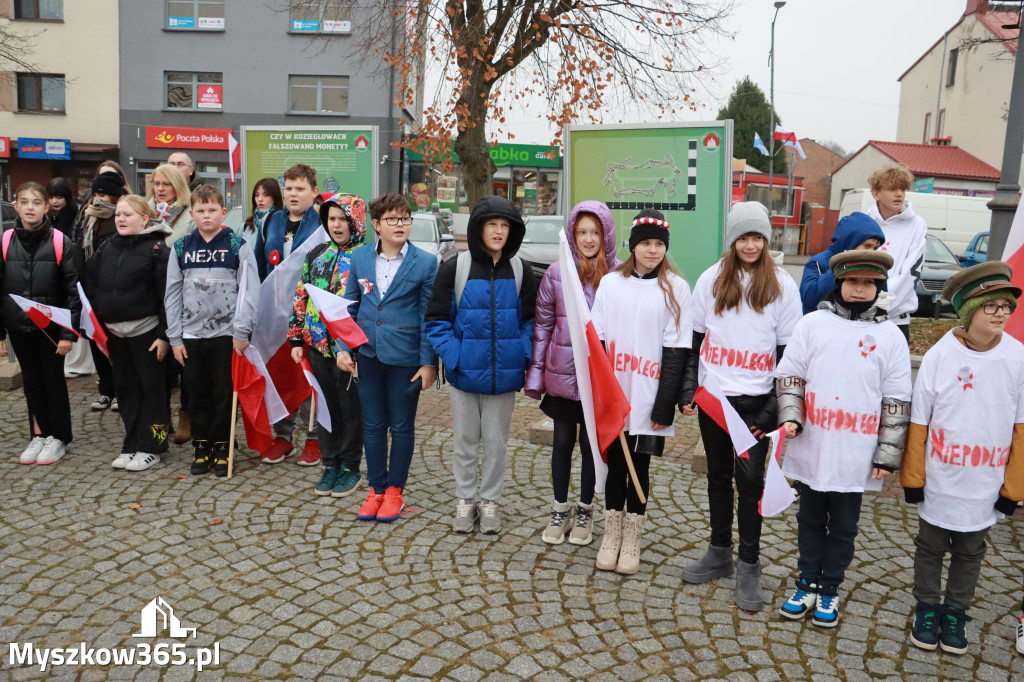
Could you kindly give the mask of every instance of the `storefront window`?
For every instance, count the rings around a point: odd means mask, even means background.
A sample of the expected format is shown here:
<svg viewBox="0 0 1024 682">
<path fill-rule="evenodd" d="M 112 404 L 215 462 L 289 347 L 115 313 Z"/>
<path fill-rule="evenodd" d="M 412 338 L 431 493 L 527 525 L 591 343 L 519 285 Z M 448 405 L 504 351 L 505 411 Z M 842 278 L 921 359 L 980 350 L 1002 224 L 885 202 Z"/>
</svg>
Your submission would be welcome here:
<svg viewBox="0 0 1024 682">
<path fill-rule="evenodd" d="M 560 172 L 543 169 L 532 169 L 524 168 L 514 170 L 512 176 L 512 189 L 510 199 L 524 216 L 535 215 L 553 215 L 556 210 L 556 202 Z"/>
</svg>

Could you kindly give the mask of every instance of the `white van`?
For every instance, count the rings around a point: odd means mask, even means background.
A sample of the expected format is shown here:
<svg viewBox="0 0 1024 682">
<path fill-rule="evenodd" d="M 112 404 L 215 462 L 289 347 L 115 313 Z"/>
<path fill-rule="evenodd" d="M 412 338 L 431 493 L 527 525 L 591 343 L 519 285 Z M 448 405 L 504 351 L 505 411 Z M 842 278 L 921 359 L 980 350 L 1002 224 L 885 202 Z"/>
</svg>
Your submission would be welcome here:
<svg viewBox="0 0 1024 682">
<path fill-rule="evenodd" d="M 929 193 L 907 192 L 906 197 L 915 212 L 924 219 L 928 227 L 928 233 L 940 239 L 957 255 L 961 255 L 976 233 L 989 230 L 991 226 L 991 211 L 987 206 L 989 199 L 985 198 L 952 196 Z M 870 189 L 856 189 L 846 193 L 841 204 L 840 218 L 856 211 L 867 212 L 874 202 Z"/>
</svg>

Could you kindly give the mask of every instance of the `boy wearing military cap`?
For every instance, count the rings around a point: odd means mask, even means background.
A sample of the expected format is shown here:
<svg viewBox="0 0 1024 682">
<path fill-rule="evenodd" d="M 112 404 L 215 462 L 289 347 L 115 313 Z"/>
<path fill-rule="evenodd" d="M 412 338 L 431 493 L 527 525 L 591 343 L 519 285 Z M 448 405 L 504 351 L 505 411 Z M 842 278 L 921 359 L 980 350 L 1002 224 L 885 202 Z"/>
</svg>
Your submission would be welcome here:
<svg viewBox="0 0 1024 682">
<path fill-rule="evenodd" d="M 961 654 L 967 652 L 966 615 L 977 585 L 989 528 L 1004 515 L 1012 514 L 1018 501 L 1024 498 L 1024 353 L 1024 345 L 1003 331 L 1022 291 L 1011 283 L 1012 269 L 1003 262 L 991 261 L 968 268 L 948 279 L 942 295 L 952 302 L 964 326 L 949 331 L 923 357 L 914 389 L 910 432 L 901 480 L 907 503 L 919 503 L 919 532 L 915 540 L 914 581 L 913 595 L 918 603 L 910 642 L 919 648 Z M 940 582 L 945 553 L 951 552 L 944 602 L 940 604 Z"/>
<path fill-rule="evenodd" d="M 779 611 L 784 617 L 798 621 L 813 612 L 813 625 L 830 628 L 839 624 L 839 589 L 853 557 L 863 491 L 881 489 L 882 480 L 900 465 L 910 413 L 911 369 L 904 336 L 876 301 L 893 261 L 888 253 L 860 250 L 839 253 L 828 261 L 837 285 L 819 304 L 819 308 L 797 321 L 787 350 L 776 370 L 779 420 L 792 440 L 783 463 L 783 474 L 795 480 L 800 493 L 798 520 L 799 577 L 794 593 Z"/>
</svg>

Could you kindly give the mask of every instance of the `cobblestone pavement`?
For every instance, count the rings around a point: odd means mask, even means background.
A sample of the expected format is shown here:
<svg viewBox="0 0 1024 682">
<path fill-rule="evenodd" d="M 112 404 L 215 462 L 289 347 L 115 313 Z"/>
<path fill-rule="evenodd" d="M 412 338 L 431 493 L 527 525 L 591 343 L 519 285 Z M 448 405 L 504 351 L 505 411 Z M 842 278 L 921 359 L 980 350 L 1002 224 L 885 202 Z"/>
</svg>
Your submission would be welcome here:
<svg viewBox="0 0 1024 682">
<path fill-rule="evenodd" d="M 968 632 L 972 643 L 966 656 L 917 651 L 906 641 L 913 603 L 909 591 L 916 512 L 893 496 L 866 496 L 856 557 L 845 586 L 841 624 L 834 632 L 782 621 L 775 613 L 796 569 L 795 513 L 766 521 L 764 543 L 766 611 L 750 616 L 732 605 L 733 579 L 698 586 L 680 585 L 681 566 L 703 553 L 707 534 L 704 483 L 683 461 L 694 443 L 694 423 L 682 420 L 671 456 L 652 464 L 653 489 L 639 575 L 628 577 L 594 570 L 596 546 L 547 546 L 539 540 L 550 500 L 548 451 L 526 441 L 526 429 L 540 415 L 533 402 L 521 397 L 516 414 L 503 510 L 506 528 L 497 536 L 451 534 L 452 480 L 445 455 L 451 440 L 446 394 L 433 389 L 423 396 L 418 428 L 418 448 L 405 498 L 418 512 L 391 524 L 356 522 L 357 495 L 339 500 L 312 495 L 320 470 L 285 464 L 267 467 L 244 451 L 232 480 L 187 476 L 187 447 L 177 445 L 159 466 L 141 473 L 114 472 L 109 465 L 122 438 L 116 413 L 91 414 L 92 384 L 82 377 L 72 381 L 76 438 L 66 459 L 53 467 L 20 467 L 16 456 L 24 445 L 25 405 L 20 391 L 0 395 L 0 500 L 0 679 L 188 679 L 197 675 L 191 667 L 59 666 L 41 673 L 38 666 L 12 665 L 9 643 L 47 647 L 128 647 L 185 641 L 187 648 L 219 646 L 220 658 L 202 678 L 287 679 L 610 680 L 614 679 L 847 680 L 1024 679 L 1024 659 L 1013 653 L 1013 635 L 1021 594 L 1021 523 L 1002 521 L 993 532 Z M 196 639 L 139 639 L 141 609 L 158 596 L 167 601 L 183 626 L 198 628 Z"/>
</svg>

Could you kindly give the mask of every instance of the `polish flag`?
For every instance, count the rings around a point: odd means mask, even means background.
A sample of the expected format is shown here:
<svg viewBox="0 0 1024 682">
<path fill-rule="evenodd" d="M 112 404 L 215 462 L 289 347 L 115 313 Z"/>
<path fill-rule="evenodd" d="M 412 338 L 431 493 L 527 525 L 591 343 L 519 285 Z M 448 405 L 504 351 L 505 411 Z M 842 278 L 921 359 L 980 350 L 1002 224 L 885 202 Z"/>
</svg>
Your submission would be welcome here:
<svg viewBox="0 0 1024 682">
<path fill-rule="evenodd" d="M 1013 269 L 1012 282 L 1015 286 L 1024 289 L 1024 201 L 1018 206 L 1000 259 L 1008 264 Z M 1005 327 L 1005 331 L 1018 340 L 1024 342 L 1024 312 L 1020 306 L 1009 318 Z"/>
<path fill-rule="evenodd" d="M 307 283 L 305 289 L 310 299 L 315 305 L 332 337 L 339 340 L 350 349 L 355 348 L 369 341 L 365 334 L 348 312 L 348 306 L 355 302 L 324 290 Z"/>
<path fill-rule="evenodd" d="M 241 151 L 239 143 L 229 131 L 228 139 L 229 155 L 229 183 L 232 187 L 235 183 L 235 177 L 241 165 Z"/>
<path fill-rule="evenodd" d="M 328 407 L 321 388 L 314 374 L 307 358 L 303 357 L 300 364 L 306 379 L 312 390 L 316 400 L 316 419 L 328 432 L 332 432 L 332 424 Z"/>
<path fill-rule="evenodd" d="M 88 299 L 80 282 L 77 285 L 79 296 L 82 305 L 81 324 L 86 336 L 94 341 L 104 354 L 109 356 L 107 345 L 107 335 L 99 321 Z"/>
<path fill-rule="evenodd" d="M 604 493 L 607 472 L 605 451 L 624 429 L 626 416 L 630 413 L 630 406 L 615 376 L 613 368 L 594 327 L 575 263 L 570 251 L 568 242 L 563 231 L 560 235 L 559 264 L 560 268 L 562 292 L 573 351 L 577 383 L 588 436 L 594 460 L 595 474 L 595 492 Z"/>
<path fill-rule="evenodd" d="M 784 146 L 794 147 L 797 151 L 802 159 L 806 159 L 806 156 L 797 138 L 796 134 L 792 131 L 783 127 L 776 125 L 774 136 L 774 140 L 783 142 Z"/>
<path fill-rule="evenodd" d="M 69 309 L 49 306 L 30 300 L 14 294 L 8 294 L 36 326 L 45 331 L 50 324 L 54 323 L 80 336 L 73 326 L 71 313 Z"/>
<path fill-rule="evenodd" d="M 764 517 L 776 516 L 790 506 L 796 498 L 794 491 L 784 476 L 780 464 L 783 447 L 786 437 L 784 428 L 779 428 L 778 430 L 767 434 L 770 444 L 765 483 L 762 497 L 759 503 L 759 513 Z"/>
<path fill-rule="evenodd" d="M 299 366 L 291 358 L 291 347 L 287 340 L 288 329 L 295 291 L 306 256 L 312 248 L 328 240 L 328 235 L 321 226 L 309 238 L 294 246 L 290 254 L 276 266 L 260 287 L 260 297 L 251 342 L 266 365 L 272 381 L 289 415 L 310 395 L 310 388 Z"/>
<path fill-rule="evenodd" d="M 697 390 L 694 396 L 694 400 L 702 411 L 730 435 L 737 456 L 748 459 L 747 451 L 758 443 L 745 423 L 727 399 L 713 373 L 705 370 L 703 384 Z"/>
</svg>

